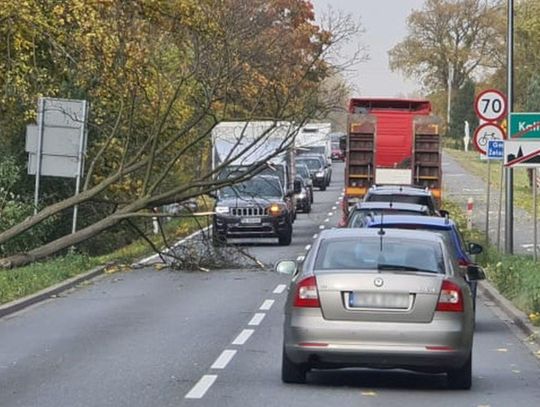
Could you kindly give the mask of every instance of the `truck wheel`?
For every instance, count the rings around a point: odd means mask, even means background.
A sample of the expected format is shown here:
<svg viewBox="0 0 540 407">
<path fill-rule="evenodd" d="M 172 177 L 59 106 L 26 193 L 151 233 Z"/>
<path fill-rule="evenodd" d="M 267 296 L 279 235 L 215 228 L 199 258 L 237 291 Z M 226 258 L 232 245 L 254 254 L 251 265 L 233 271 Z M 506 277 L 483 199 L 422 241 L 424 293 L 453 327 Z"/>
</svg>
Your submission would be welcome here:
<svg viewBox="0 0 540 407">
<path fill-rule="evenodd" d="M 284 232 L 278 236 L 279 241 L 279 245 L 286 246 L 290 245 L 292 240 L 292 225 L 290 224 L 289 223 L 285 231 L 286 232 Z"/>
<path fill-rule="evenodd" d="M 472 383 L 472 356 L 470 353 L 466 362 L 461 368 L 449 370 L 447 373 L 447 379 L 449 389 L 453 389 L 470 390 Z"/>
<path fill-rule="evenodd" d="M 289 360 L 285 352 L 285 349 L 283 349 L 282 356 L 282 363 L 281 378 L 284 383 L 305 383 L 306 378 L 306 374 L 309 369 L 305 366 L 296 364 Z"/>
</svg>

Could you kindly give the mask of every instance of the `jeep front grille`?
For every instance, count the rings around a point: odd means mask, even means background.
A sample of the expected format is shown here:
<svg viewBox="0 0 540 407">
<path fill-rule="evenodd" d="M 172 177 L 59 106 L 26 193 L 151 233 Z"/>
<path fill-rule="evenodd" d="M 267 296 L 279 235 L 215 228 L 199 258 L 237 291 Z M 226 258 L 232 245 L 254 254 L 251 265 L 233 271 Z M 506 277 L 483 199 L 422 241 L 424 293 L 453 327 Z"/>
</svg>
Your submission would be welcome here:
<svg viewBox="0 0 540 407">
<path fill-rule="evenodd" d="M 256 207 L 242 207 L 240 208 L 232 208 L 232 215 L 235 216 L 263 216 L 268 214 L 268 212 L 266 208 Z"/>
</svg>

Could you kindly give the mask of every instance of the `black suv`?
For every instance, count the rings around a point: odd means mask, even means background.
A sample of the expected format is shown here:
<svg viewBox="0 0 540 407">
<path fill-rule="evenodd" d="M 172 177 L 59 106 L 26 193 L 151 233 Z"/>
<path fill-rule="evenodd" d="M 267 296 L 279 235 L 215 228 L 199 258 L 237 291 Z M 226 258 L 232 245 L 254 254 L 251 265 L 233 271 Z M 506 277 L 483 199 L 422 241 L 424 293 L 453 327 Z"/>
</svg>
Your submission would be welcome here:
<svg viewBox="0 0 540 407">
<path fill-rule="evenodd" d="M 258 175 L 248 180 L 231 186 L 224 187 L 217 193 L 214 211 L 212 240 L 215 246 L 225 244 L 228 238 L 259 238 L 278 237 L 280 245 L 290 245 L 292 238 L 294 212 L 291 210 L 292 194 L 284 195 L 281 183 L 277 176 Z M 302 186 L 295 182 L 295 193 L 299 193 Z"/>
<path fill-rule="evenodd" d="M 321 191 L 325 191 L 330 182 L 331 172 L 331 168 L 327 165 L 326 161 L 322 155 L 314 155 L 302 154 L 296 158 L 296 164 L 305 164 L 308 168 L 310 172 L 313 183 L 313 186 L 318 187 Z"/>
</svg>

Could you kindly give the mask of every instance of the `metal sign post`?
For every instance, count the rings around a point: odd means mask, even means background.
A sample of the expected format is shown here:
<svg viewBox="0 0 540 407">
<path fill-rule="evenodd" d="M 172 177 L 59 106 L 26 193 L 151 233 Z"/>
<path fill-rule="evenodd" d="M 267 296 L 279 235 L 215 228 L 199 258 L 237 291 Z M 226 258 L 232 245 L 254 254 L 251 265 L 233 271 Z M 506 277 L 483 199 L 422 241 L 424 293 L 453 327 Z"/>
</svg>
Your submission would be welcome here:
<svg viewBox="0 0 540 407">
<path fill-rule="evenodd" d="M 501 163 L 500 170 L 500 180 L 499 199 L 498 214 L 497 237 L 497 250 L 501 249 L 500 243 L 501 241 L 500 237 L 501 237 L 502 210 L 503 204 L 504 178 L 505 180 L 504 174 L 505 176 L 504 168 L 505 168 L 503 163 Z"/>
<path fill-rule="evenodd" d="M 38 211 L 39 198 L 40 180 L 41 173 L 42 151 L 43 140 L 44 126 L 44 107 L 45 103 L 43 98 L 40 98 L 38 102 L 38 128 L 37 137 L 36 160 L 35 185 L 34 204 L 34 216 Z"/>
<path fill-rule="evenodd" d="M 487 172 L 487 183 L 486 204 L 485 229 L 485 231 L 486 247 L 489 243 L 489 221 L 490 201 L 491 179 L 491 159 L 488 159 Z"/>
<path fill-rule="evenodd" d="M 536 180 L 537 170 L 535 167 L 533 170 L 533 180 L 534 178 L 532 191 L 533 195 L 533 220 L 534 224 L 533 233 L 533 245 L 534 249 L 533 253 L 534 261 L 537 261 L 537 240 L 538 242 L 537 235 L 537 184 Z"/>
<path fill-rule="evenodd" d="M 78 195 L 80 192 L 80 185 L 83 172 L 84 157 L 83 156 L 84 152 L 86 149 L 86 129 L 84 125 L 82 125 L 80 131 L 79 145 L 78 156 L 78 169 L 76 179 L 76 186 L 75 195 Z M 78 209 L 78 205 L 75 205 L 73 211 L 72 229 L 72 233 L 76 233 L 77 223 Z M 82 112 L 83 122 L 86 123 L 87 117 L 87 102 L 83 100 Z"/>
<path fill-rule="evenodd" d="M 491 171 L 492 173 L 491 162 L 493 160 L 503 160 L 504 154 L 504 141 L 500 140 L 492 140 L 487 141 L 487 157 L 488 161 L 487 172 L 487 182 L 486 205 L 485 225 L 485 229 L 486 247 L 489 243 L 489 215 L 490 211 L 491 189 Z"/>
<path fill-rule="evenodd" d="M 514 91 L 513 84 L 513 54 L 514 40 L 513 36 L 514 16 L 514 0 L 507 0 L 507 92 L 508 116 L 507 120 L 508 124 L 508 129 L 511 129 L 511 114 L 513 110 L 513 89 Z M 506 168 L 505 171 L 506 184 L 505 221 L 505 252 L 508 254 L 513 254 L 513 179 L 513 172 L 512 168 Z"/>
</svg>

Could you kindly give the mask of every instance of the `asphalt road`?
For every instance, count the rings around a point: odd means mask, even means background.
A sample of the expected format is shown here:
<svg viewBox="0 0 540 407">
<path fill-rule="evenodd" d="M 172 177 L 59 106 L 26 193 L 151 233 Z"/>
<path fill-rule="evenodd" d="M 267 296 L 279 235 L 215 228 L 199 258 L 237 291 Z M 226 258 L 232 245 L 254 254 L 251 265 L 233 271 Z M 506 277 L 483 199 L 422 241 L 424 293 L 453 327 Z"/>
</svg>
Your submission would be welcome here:
<svg viewBox="0 0 540 407">
<path fill-rule="evenodd" d="M 58 297 L 0 320 L 0 406 L 279 406 L 410 406 L 425 405 L 448 406 L 540 406 L 540 365 L 538 359 L 509 325 L 499 317 L 494 305 L 481 298 L 479 302 L 473 360 L 473 388 L 469 391 L 446 391 L 444 376 L 419 374 L 403 371 L 353 370 L 312 372 L 306 385 L 284 385 L 280 380 L 282 307 L 285 298 L 287 278 L 268 270 L 232 270 L 204 272 L 183 272 L 146 268 L 130 272 L 107 275 Z M 316 192 L 314 209 L 311 215 L 300 214 L 294 228 L 293 245 L 285 247 L 272 243 L 245 246 L 249 252 L 268 265 L 281 258 L 295 258 L 305 252 L 305 248 L 322 227 L 332 227 L 337 221 L 343 166 L 334 165 L 333 185 L 325 192 Z"/>
</svg>

